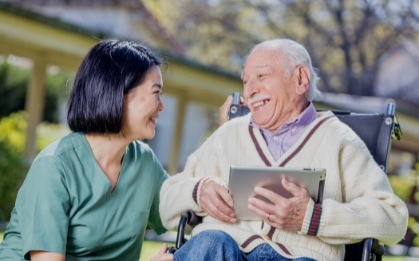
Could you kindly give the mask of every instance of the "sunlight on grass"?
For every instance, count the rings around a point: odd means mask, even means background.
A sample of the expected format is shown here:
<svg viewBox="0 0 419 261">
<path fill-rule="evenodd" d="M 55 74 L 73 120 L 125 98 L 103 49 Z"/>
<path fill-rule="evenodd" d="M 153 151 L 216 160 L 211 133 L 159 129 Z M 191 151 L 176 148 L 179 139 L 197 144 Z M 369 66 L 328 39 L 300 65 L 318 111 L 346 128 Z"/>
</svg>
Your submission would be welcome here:
<svg viewBox="0 0 419 261">
<path fill-rule="evenodd" d="M 162 244 L 162 242 L 150 241 L 145 241 L 143 245 L 141 257 L 140 257 L 139 261 L 149 261 L 151 257 L 156 256 Z M 402 257 L 384 256 L 382 260 L 385 261 L 413 261 L 414 259 L 407 257 Z M 0 242 L 2 241 L 3 237 L 3 232 L 0 231 Z M 168 244 L 171 245 L 173 244 Z"/>
<path fill-rule="evenodd" d="M 140 261 L 149 261 L 151 257 L 153 257 L 157 255 L 163 243 L 162 242 L 150 241 L 144 241 L 143 246 L 141 253 Z"/>
<path fill-rule="evenodd" d="M 142 252 L 139 261 L 149 261 L 151 257 L 152 257 L 156 256 L 160 249 L 163 243 L 161 242 L 149 241 L 145 241 L 143 244 Z M 0 242 L 2 241 L 3 237 L 3 232 L 0 231 Z M 170 246 L 174 244 L 169 243 L 168 245 Z"/>
</svg>

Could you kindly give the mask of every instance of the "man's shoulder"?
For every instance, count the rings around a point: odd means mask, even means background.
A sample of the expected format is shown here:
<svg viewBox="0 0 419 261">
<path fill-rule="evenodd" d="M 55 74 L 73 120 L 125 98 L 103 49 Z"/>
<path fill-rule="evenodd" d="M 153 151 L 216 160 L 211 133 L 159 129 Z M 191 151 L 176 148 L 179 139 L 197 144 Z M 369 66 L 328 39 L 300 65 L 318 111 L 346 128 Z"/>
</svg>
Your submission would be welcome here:
<svg viewBox="0 0 419 261">
<path fill-rule="evenodd" d="M 324 127 L 323 131 L 328 132 L 328 136 L 331 137 L 329 138 L 334 137 L 338 138 L 342 140 L 353 141 L 359 139 L 360 139 L 356 133 L 351 127 L 344 122 L 340 120 L 338 116 L 337 116 L 331 111 L 320 111 L 318 112 L 317 113 L 317 119 L 318 121 L 322 121 L 326 124 L 323 125 Z"/>
<path fill-rule="evenodd" d="M 243 116 L 242 116 L 234 118 L 230 120 L 221 126 L 222 128 L 224 125 L 228 128 L 241 128 L 245 127 L 245 128 L 249 125 L 251 118 L 251 113 L 248 114 Z"/>
</svg>

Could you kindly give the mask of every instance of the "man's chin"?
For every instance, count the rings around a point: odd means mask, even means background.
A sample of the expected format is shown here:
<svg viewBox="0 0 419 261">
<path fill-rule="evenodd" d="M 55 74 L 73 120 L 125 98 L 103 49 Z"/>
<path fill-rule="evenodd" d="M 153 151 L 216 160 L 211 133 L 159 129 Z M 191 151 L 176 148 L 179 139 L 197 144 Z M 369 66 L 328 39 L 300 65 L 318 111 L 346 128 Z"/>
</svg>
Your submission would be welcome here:
<svg viewBox="0 0 419 261">
<path fill-rule="evenodd" d="M 261 128 L 265 129 L 269 129 L 269 128 L 273 123 L 273 119 L 272 121 L 273 116 L 263 115 L 259 115 L 263 117 L 254 117 L 254 114 L 253 116 L 253 120 L 256 125 Z"/>
</svg>

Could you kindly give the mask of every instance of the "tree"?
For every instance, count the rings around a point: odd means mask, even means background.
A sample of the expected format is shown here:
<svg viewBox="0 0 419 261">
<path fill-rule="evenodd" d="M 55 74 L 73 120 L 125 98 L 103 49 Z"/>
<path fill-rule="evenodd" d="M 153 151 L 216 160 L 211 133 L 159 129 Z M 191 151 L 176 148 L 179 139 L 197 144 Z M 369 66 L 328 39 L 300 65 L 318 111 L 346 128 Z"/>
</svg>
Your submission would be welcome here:
<svg viewBox="0 0 419 261">
<path fill-rule="evenodd" d="M 312 56 L 313 63 L 319 70 L 320 79 L 319 87 L 322 91 L 346 93 L 360 95 L 372 95 L 372 88 L 378 61 L 381 56 L 397 44 L 401 37 L 419 40 L 419 4 L 414 0 L 284 0 L 280 1 L 262 0 L 183 0 L 179 1 L 159 0 L 152 1 L 146 0 L 146 4 L 165 25 L 185 44 L 189 56 L 206 64 L 216 66 L 239 73 L 247 53 L 254 44 L 267 39 L 282 37 L 294 39 L 304 44 Z"/>
</svg>

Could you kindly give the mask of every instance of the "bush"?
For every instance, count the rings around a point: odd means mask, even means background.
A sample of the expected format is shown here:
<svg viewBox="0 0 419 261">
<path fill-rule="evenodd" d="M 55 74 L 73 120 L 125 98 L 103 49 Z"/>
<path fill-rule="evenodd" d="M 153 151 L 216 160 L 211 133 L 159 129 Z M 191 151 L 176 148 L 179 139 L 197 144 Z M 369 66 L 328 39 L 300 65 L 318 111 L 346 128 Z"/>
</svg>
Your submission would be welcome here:
<svg viewBox="0 0 419 261">
<path fill-rule="evenodd" d="M 1 119 L 0 122 L 0 221 L 8 221 L 16 199 L 17 193 L 29 168 L 29 163 L 24 157 L 25 138 L 27 125 L 25 112 L 21 111 L 22 112 L 13 113 L 8 116 Z M 37 153 L 51 142 L 63 136 L 69 132 L 68 128 L 55 124 L 51 124 L 41 123 L 37 129 Z"/>
</svg>

